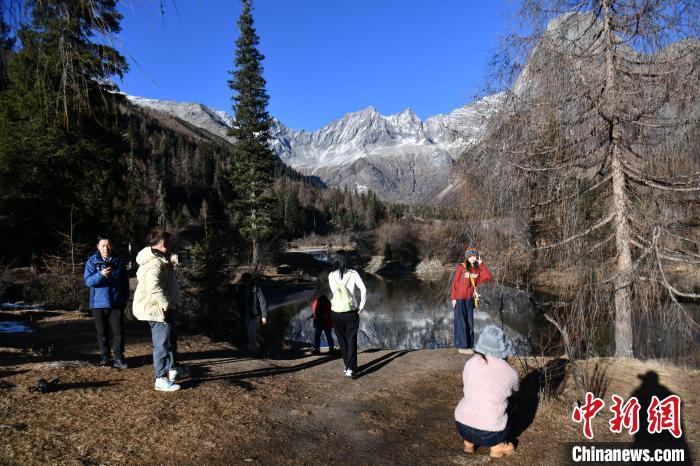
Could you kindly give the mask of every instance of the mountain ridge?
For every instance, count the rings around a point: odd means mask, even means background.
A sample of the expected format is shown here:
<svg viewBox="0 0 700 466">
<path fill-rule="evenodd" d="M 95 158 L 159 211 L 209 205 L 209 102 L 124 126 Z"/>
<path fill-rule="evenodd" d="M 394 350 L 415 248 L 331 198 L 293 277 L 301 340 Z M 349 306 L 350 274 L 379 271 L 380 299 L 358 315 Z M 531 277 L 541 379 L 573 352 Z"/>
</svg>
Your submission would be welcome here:
<svg viewBox="0 0 700 466">
<path fill-rule="evenodd" d="M 291 129 L 277 119 L 273 119 L 271 147 L 282 162 L 305 175 L 316 176 L 328 184 L 362 192 L 372 189 L 384 200 L 414 204 L 429 203 L 448 185 L 451 167 L 468 146 L 477 141 L 482 131 L 484 118 L 500 101 L 499 95 L 485 97 L 448 113 L 435 115 L 421 120 L 410 107 L 392 115 L 382 115 L 372 106 L 346 114 L 313 132 Z M 153 99 L 126 95 L 136 105 L 169 114 L 233 142 L 228 132 L 234 120 L 226 113 L 200 103 Z"/>
</svg>

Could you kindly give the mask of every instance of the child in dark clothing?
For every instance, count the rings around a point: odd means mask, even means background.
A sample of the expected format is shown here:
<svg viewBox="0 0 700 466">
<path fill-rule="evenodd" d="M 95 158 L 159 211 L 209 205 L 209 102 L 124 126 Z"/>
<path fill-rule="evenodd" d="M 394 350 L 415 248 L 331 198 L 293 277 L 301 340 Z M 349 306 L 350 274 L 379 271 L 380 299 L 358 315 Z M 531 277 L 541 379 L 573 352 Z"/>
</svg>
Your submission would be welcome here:
<svg viewBox="0 0 700 466">
<path fill-rule="evenodd" d="M 325 333 L 326 338 L 330 352 L 334 350 L 334 342 L 331 331 L 333 327 L 331 308 L 331 303 L 326 295 L 322 295 L 313 301 L 312 306 L 312 312 L 314 328 L 314 354 L 320 354 L 320 348 L 321 334 Z"/>
</svg>

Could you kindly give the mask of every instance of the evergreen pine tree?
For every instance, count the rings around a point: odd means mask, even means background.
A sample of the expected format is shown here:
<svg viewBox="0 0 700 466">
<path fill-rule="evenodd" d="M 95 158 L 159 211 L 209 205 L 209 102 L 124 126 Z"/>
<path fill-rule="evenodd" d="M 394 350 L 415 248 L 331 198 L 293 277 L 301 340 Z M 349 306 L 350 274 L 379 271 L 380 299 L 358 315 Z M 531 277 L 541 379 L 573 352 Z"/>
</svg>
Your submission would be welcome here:
<svg viewBox="0 0 700 466">
<path fill-rule="evenodd" d="M 93 239 L 95 233 L 110 224 L 122 193 L 119 186 L 122 167 L 119 156 L 125 152 L 121 136 L 116 127 L 116 102 L 120 97 L 108 80 L 115 75 L 123 75 L 127 68 L 126 60 L 114 49 L 101 43 L 101 38 L 118 32 L 121 15 L 116 11 L 116 0 L 102 0 L 88 4 L 65 0 L 26 1 L 27 11 L 31 13 L 31 23 L 23 25 L 17 32 L 19 49 L 9 54 L 6 87 L 0 91 L 0 217 L 4 220 L 0 235 L 0 256 L 25 259 L 38 247 L 51 249 L 59 244 L 56 232 L 67 231 L 69 212 L 73 207 L 78 218 L 76 237 Z M 7 47 L 9 37 L 3 24 L 3 48 Z"/>
<path fill-rule="evenodd" d="M 143 194 L 146 188 L 141 170 L 135 157 L 132 150 L 126 157 L 125 164 L 125 186 L 122 193 L 124 201 L 120 207 L 119 211 L 112 220 L 114 231 L 123 241 L 133 242 L 137 242 L 149 228 L 149 211 L 144 204 Z M 150 204 L 151 200 L 146 200 Z"/>
<path fill-rule="evenodd" d="M 231 311 L 230 303 L 232 300 L 227 287 L 227 252 L 222 240 L 220 232 L 224 222 L 223 208 L 218 196 L 214 193 L 210 199 L 210 203 L 203 201 L 201 211 L 202 223 L 204 230 L 204 238 L 196 244 L 193 250 L 193 263 L 188 277 L 192 280 L 197 290 L 196 294 L 201 307 L 201 315 L 199 319 L 208 334 L 214 337 L 229 337 L 240 333 L 240 322 L 237 314 Z"/>
<path fill-rule="evenodd" d="M 4 90 L 7 86 L 7 65 L 12 50 L 14 46 L 15 40 L 11 35 L 9 25 L 4 20 L 3 4 L 0 1 L 0 92 Z"/>
<path fill-rule="evenodd" d="M 302 207 L 299 201 L 298 192 L 299 191 L 293 190 L 289 194 L 289 198 L 287 204 L 288 213 L 287 222 L 285 229 L 291 239 L 292 238 L 303 235 L 302 219 L 301 214 Z"/>
<path fill-rule="evenodd" d="M 232 164 L 229 180 L 236 195 L 232 207 L 240 211 L 243 218 L 240 233 L 251 242 L 252 253 L 252 270 L 256 272 L 260 261 L 260 242 L 268 236 L 271 230 L 272 199 L 268 194 L 272 184 L 275 156 L 269 145 L 272 120 L 266 109 L 269 99 L 265 86 L 266 82 L 262 76 L 263 70 L 261 63 L 264 57 L 258 50 L 259 39 L 253 25 L 251 0 L 242 0 L 243 9 L 238 22 L 240 36 L 236 42 L 236 52 L 235 69 L 232 73 L 233 79 L 229 80 L 229 87 L 236 92 L 233 98 L 234 122 L 229 134 L 235 138 L 232 151 Z"/>
</svg>

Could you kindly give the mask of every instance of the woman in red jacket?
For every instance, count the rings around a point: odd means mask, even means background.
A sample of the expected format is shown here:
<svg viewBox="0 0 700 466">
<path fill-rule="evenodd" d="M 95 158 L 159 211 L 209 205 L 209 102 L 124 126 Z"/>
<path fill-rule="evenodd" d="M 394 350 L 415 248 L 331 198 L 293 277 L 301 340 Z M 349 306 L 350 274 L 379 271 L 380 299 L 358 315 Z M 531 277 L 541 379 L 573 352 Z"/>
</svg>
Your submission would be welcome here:
<svg viewBox="0 0 700 466">
<path fill-rule="evenodd" d="M 457 265 L 451 288 L 451 298 L 454 311 L 454 346 L 462 353 L 473 354 L 474 340 L 473 310 L 475 298 L 479 297 L 476 287 L 492 279 L 492 275 L 481 259 L 477 249 L 473 247 L 468 247 L 465 254 L 465 261 Z"/>
</svg>

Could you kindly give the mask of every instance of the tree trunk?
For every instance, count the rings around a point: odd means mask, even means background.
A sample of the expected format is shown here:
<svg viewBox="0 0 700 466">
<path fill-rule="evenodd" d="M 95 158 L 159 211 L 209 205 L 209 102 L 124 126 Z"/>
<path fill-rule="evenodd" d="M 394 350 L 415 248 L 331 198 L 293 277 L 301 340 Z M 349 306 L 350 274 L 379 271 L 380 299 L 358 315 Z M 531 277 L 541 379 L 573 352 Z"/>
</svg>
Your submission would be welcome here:
<svg viewBox="0 0 700 466">
<path fill-rule="evenodd" d="M 251 210 L 251 233 L 250 233 L 252 249 L 252 260 L 251 265 L 253 277 L 257 275 L 258 268 L 260 259 L 259 258 L 259 240 L 257 220 L 257 211 L 254 207 Z M 255 198 L 255 194 L 253 192 L 252 199 L 254 203 Z"/>
<path fill-rule="evenodd" d="M 614 225 L 617 254 L 616 274 L 614 298 L 615 304 L 615 356 L 620 357 L 633 357 L 633 342 L 631 296 L 630 290 L 631 278 L 630 273 L 632 264 L 627 221 L 625 213 L 627 198 L 625 190 L 625 178 L 619 158 L 619 147 L 614 142 L 612 161 L 613 206 L 615 213 Z"/>
<path fill-rule="evenodd" d="M 625 188 L 625 178 L 620 159 L 622 155 L 621 148 L 621 136 L 618 119 L 616 86 L 614 37 L 611 25 L 610 8 L 611 0 L 607 0 L 604 5 L 604 35 L 606 55 L 606 79 L 604 93 L 605 116 L 609 124 L 609 130 L 611 153 L 612 187 L 613 191 L 612 206 L 615 216 L 613 223 L 617 254 L 615 289 L 614 293 L 615 313 L 615 357 L 633 357 L 632 309 L 630 288 L 631 280 L 630 272 L 632 264 L 626 213 L 626 207 L 628 200 Z"/>
<path fill-rule="evenodd" d="M 256 232 L 253 232 L 251 236 L 252 248 L 252 261 L 251 266 L 253 275 L 256 276 L 257 274 L 260 259 L 259 258 L 259 243 Z"/>
</svg>

